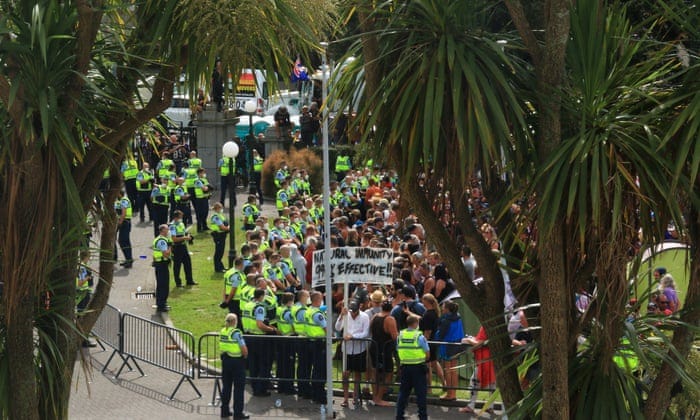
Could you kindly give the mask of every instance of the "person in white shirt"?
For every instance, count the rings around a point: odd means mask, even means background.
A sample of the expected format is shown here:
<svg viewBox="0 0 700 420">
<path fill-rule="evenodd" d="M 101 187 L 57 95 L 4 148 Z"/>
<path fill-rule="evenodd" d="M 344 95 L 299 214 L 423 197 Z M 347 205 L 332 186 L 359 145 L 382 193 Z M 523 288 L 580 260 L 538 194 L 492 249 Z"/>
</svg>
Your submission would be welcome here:
<svg viewBox="0 0 700 420">
<path fill-rule="evenodd" d="M 349 389 L 349 380 L 350 372 L 353 372 L 354 386 L 354 392 L 353 392 L 355 408 L 359 408 L 361 404 L 360 395 L 360 385 L 361 373 L 367 370 L 367 339 L 370 334 L 370 325 L 369 316 L 365 313 L 359 310 L 359 303 L 354 300 L 349 303 L 348 307 L 342 309 L 341 313 L 335 324 L 335 329 L 343 334 L 343 351 L 344 357 L 347 357 L 346 368 L 343 372 L 343 382 L 344 400 L 341 406 L 348 407 Z"/>
</svg>

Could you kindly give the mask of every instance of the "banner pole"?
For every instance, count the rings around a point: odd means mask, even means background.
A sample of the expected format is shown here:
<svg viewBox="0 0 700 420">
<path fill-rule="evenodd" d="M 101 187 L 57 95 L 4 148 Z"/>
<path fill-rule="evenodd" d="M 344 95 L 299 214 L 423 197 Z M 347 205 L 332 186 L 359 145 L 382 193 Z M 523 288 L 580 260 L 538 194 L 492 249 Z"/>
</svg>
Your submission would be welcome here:
<svg viewBox="0 0 700 420">
<path fill-rule="evenodd" d="M 333 325 L 331 325 L 333 304 L 332 301 L 332 284 L 330 259 L 331 255 L 330 250 L 331 246 L 330 235 L 331 231 L 330 222 L 330 201 L 329 199 L 330 181 L 329 145 L 328 126 L 329 111 L 327 101 L 327 97 L 328 75 L 330 70 L 327 67 L 327 54 L 328 42 L 320 42 L 323 49 L 322 56 L 322 98 L 323 128 L 322 132 L 323 142 L 322 153 L 323 151 L 323 203 L 324 215 L 323 219 L 324 229 L 324 271 L 326 276 L 325 283 L 325 294 L 327 327 L 326 332 L 326 394 L 327 392 L 326 411 L 327 415 L 333 418 L 333 408 L 332 404 L 333 400 L 332 347 L 332 337 Z"/>
</svg>

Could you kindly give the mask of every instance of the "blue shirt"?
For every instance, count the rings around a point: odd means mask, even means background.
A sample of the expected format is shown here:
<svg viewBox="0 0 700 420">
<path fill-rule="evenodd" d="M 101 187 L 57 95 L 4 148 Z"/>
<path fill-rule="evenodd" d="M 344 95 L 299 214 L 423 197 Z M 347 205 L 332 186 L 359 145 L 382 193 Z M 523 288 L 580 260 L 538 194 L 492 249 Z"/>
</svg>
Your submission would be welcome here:
<svg viewBox="0 0 700 420">
<path fill-rule="evenodd" d="M 306 307 L 301 307 L 297 312 L 296 316 L 296 320 L 297 322 L 302 324 L 305 323 L 305 313 L 307 309 Z"/>
<path fill-rule="evenodd" d="M 214 214 L 213 216 L 212 214 L 211 221 L 212 223 L 218 226 L 222 226 L 224 225 L 223 221 L 219 215 L 218 214 Z"/>
<path fill-rule="evenodd" d="M 285 277 L 289 274 L 291 274 L 291 272 L 290 268 L 286 263 L 282 262 L 280 262 L 279 265 L 280 268 L 284 277 Z M 280 278 L 279 280 L 281 280 Z"/>
<path fill-rule="evenodd" d="M 256 307 L 253 314 L 256 321 L 265 321 L 266 313 L 265 309 L 261 304 Z"/>
<path fill-rule="evenodd" d="M 243 336 L 240 332 L 241 331 L 235 331 L 232 335 L 231 337 L 236 341 L 238 342 L 239 346 L 246 346 Z"/>
<path fill-rule="evenodd" d="M 294 320 L 292 315 L 291 310 L 285 310 L 282 315 L 282 318 L 286 323 L 291 324 L 292 324 Z"/>
<path fill-rule="evenodd" d="M 327 324 L 326 318 L 323 314 L 321 311 L 317 312 L 313 315 L 312 320 L 314 323 L 316 325 L 323 328 L 326 328 Z M 302 310 L 298 311 L 301 312 L 301 311 Z"/>
</svg>

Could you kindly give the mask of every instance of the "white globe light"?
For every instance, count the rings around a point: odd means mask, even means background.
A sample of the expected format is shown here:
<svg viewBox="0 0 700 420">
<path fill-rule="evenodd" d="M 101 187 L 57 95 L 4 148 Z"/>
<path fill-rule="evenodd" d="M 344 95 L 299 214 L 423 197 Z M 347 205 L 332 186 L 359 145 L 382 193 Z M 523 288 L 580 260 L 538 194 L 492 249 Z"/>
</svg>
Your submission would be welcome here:
<svg viewBox="0 0 700 420">
<path fill-rule="evenodd" d="M 239 154 L 239 148 L 238 146 L 235 142 L 231 141 L 227 141 L 223 146 L 223 157 L 234 158 Z"/>
<path fill-rule="evenodd" d="M 249 100 L 250 101 L 246 101 L 244 107 L 244 111 L 249 114 L 252 114 L 256 112 L 257 108 L 255 101 Z"/>
</svg>

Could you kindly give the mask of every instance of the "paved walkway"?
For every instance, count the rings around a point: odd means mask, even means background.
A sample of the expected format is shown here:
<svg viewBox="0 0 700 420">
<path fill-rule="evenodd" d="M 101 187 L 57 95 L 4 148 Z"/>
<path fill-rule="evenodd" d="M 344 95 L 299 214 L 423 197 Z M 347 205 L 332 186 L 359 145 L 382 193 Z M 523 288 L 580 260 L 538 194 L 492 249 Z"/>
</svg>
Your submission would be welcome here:
<svg viewBox="0 0 700 420">
<path fill-rule="evenodd" d="M 141 376 L 139 372 L 126 369 L 115 379 L 116 374 L 121 365 L 121 359 L 112 360 L 103 374 L 101 370 L 111 354 L 111 348 L 104 352 L 98 347 L 83 352 L 85 367 L 78 362 L 75 371 L 69 413 L 69 419 L 166 419 L 171 420 L 219 417 L 220 407 L 211 405 L 214 388 L 214 380 L 195 379 L 194 383 L 203 395 L 200 399 L 188 382 L 182 384 L 173 400 L 168 399 L 180 380 L 181 376 L 142 362 L 138 362 L 146 376 Z M 132 269 L 118 268 L 114 274 L 114 283 L 110 296 L 109 303 L 123 311 L 159 322 L 164 322 L 152 307 L 154 301 L 149 299 L 138 300 L 133 297 L 138 287 L 143 291 L 153 291 L 155 287 L 155 277 L 150 262 L 150 248 L 153 237 L 152 225 L 135 223 L 132 227 L 131 237 L 135 261 Z M 251 414 L 251 419 L 300 418 L 320 418 L 320 406 L 303 399 L 298 400 L 293 396 L 279 395 L 273 393 L 272 397 L 253 397 L 247 388 L 246 393 L 246 411 Z M 394 417 L 394 408 L 365 407 L 355 410 L 345 409 L 339 406 L 342 399 L 335 397 L 334 406 L 337 419 L 388 419 Z M 458 413 L 457 407 L 428 406 L 429 417 L 436 419 L 464 419 L 466 415 Z M 266 204 L 262 209 L 265 214 L 275 215 L 274 205 Z M 409 404 L 409 419 L 417 418 L 415 404 Z M 246 198 L 244 194 L 238 194 L 238 203 L 243 203 Z M 276 408 L 276 400 L 279 400 L 280 406 Z"/>
</svg>

